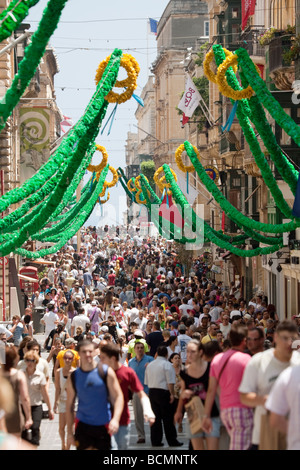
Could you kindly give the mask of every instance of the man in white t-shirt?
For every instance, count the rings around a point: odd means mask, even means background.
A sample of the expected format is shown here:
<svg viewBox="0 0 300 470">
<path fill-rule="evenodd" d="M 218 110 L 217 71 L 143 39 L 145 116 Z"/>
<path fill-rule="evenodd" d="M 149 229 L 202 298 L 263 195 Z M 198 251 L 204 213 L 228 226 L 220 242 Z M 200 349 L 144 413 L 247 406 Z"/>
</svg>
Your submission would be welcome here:
<svg viewBox="0 0 300 470">
<path fill-rule="evenodd" d="M 83 309 L 82 307 L 78 309 L 78 315 L 73 318 L 71 326 L 71 337 L 74 337 L 74 333 L 79 326 L 83 328 L 83 332 L 84 331 L 86 330 L 86 326 L 89 322 L 90 324 L 90 320 L 86 313 L 84 307 Z"/>
<path fill-rule="evenodd" d="M 187 329 L 185 325 L 181 324 L 178 327 L 178 335 L 177 337 L 178 341 L 178 345 L 180 348 L 180 353 L 182 364 L 185 364 L 187 355 L 186 354 L 187 344 L 191 341 L 191 337 L 185 334 Z"/>
<path fill-rule="evenodd" d="M 58 316 L 54 311 L 54 304 L 50 303 L 47 306 L 47 310 L 48 310 L 44 315 L 41 320 L 41 323 L 45 325 L 45 332 L 46 340 L 52 330 L 55 329 L 59 321 L 59 317 Z"/>
<path fill-rule="evenodd" d="M 300 386 L 300 365 L 297 366 L 289 367 L 280 374 L 274 385 L 266 402 L 266 408 L 271 412 L 270 419 L 270 425 L 287 435 L 287 450 L 300 450 Z"/>
<path fill-rule="evenodd" d="M 192 310 L 192 306 L 187 303 L 188 302 L 187 298 L 183 298 L 183 303 L 179 306 L 179 310 L 180 310 L 182 316 L 188 316 L 190 311 Z"/>
<path fill-rule="evenodd" d="M 266 414 L 265 404 L 269 394 L 277 378 L 287 367 L 300 364 L 300 354 L 292 349 L 292 342 L 298 339 L 298 333 L 297 326 L 293 323 L 289 321 L 282 321 L 277 327 L 274 336 L 275 347 L 254 355 L 246 366 L 242 380 L 239 389 L 241 402 L 250 407 L 255 408 L 253 433 L 252 438 L 252 448 L 257 449 L 260 442 L 260 435 L 261 417 Z"/>
</svg>

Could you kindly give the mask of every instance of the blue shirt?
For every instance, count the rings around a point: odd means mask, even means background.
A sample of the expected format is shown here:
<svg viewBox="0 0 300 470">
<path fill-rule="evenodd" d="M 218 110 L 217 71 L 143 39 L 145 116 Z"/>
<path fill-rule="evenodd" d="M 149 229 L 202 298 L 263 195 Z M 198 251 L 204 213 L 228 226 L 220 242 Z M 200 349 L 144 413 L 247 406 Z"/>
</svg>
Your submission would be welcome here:
<svg viewBox="0 0 300 470">
<path fill-rule="evenodd" d="M 144 383 L 144 379 L 145 375 L 146 365 L 154 360 L 155 359 L 151 356 L 145 354 L 142 359 L 141 361 L 138 361 L 136 357 L 135 357 L 131 359 L 130 360 L 128 364 L 136 373 L 141 383 L 144 387 L 144 391 L 147 395 L 149 392 L 149 388 Z"/>
<path fill-rule="evenodd" d="M 105 425 L 110 421 L 111 417 L 110 406 L 108 400 L 107 388 L 104 382 L 100 376 L 97 367 L 91 371 L 84 371 L 80 368 L 78 368 L 71 374 L 74 374 L 74 380 L 78 401 L 78 408 L 76 417 L 83 423 L 96 426 Z M 107 373 L 107 366 L 103 365 L 104 372 Z"/>
</svg>

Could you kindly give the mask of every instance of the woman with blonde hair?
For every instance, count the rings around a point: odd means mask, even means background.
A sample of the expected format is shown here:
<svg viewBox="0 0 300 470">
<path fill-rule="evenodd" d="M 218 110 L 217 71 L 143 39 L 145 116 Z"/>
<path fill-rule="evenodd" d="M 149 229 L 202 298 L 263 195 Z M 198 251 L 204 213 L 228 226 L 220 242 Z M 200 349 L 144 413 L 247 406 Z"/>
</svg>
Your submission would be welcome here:
<svg viewBox="0 0 300 470">
<path fill-rule="evenodd" d="M 45 402 L 49 411 L 49 420 L 53 420 L 54 416 L 50 402 L 48 391 L 46 386 L 47 385 L 45 374 L 37 369 L 37 365 L 39 362 L 39 356 L 36 351 L 30 350 L 25 354 L 24 359 L 26 366 L 25 373 L 30 399 L 32 419 L 33 423 L 31 427 L 32 434 L 29 439 L 27 431 L 22 431 L 22 439 L 29 441 L 35 446 L 39 446 L 40 440 L 40 427 L 43 414 L 43 408 L 42 403 Z"/>
<path fill-rule="evenodd" d="M 66 417 L 66 405 L 67 395 L 66 388 L 67 380 L 70 374 L 75 370 L 72 366 L 72 363 L 74 359 L 74 353 L 70 350 L 66 350 L 63 356 L 63 367 L 56 370 L 55 375 L 55 390 L 54 413 L 59 413 L 59 432 L 62 444 L 62 450 L 69 450 L 66 440 L 65 429 L 67 424 Z"/>
</svg>

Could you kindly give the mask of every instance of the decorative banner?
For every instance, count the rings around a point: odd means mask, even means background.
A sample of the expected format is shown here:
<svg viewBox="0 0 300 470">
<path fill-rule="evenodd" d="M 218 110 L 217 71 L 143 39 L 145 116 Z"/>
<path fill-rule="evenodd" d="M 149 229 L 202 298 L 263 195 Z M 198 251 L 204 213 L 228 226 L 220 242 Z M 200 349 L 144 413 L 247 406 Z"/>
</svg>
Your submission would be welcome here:
<svg viewBox="0 0 300 470">
<path fill-rule="evenodd" d="M 247 23 L 249 16 L 254 15 L 255 12 L 256 0 L 242 0 L 242 30 L 244 30 L 247 24 Z"/>
<path fill-rule="evenodd" d="M 43 108 L 20 108 L 20 159 L 21 169 L 20 173 L 21 179 L 21 183 L 32 176 L 43 164 L 47 162 L 50 156 L 50 128 L 50 110 Z"/>
<path fill-rule="evenodd" d="M 205 166 L 204 168 L 206 172 L 213 181 L 217 181 L 219 178 L 219 171 L 213 166 L 207 165 L 209 166 Z"/>
<path fill-rule="evenodd" d="M 190 76 L 188 76 L 186 81 L 185 90 L 183 96 L 178 105 L 178 108 L 184 113 L 185 117 L 192 117 L 193 114 L 199 103 L 201 99 L 201 96 L 197 89 L 196 85 L 195 85 Z"/>
</svg>

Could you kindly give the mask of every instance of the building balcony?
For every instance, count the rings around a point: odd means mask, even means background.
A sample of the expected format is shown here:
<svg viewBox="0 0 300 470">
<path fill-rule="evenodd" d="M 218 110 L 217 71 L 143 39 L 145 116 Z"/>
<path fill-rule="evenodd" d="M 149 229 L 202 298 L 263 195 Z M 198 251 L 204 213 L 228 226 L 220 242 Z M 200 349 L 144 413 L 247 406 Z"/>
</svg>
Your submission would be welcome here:
<svg viewBox="0 0 300 470">
<path fill-rule="evenodd" d="M 292 90 L 292 84 L 295 79 L 295 69 L 294 65 L 291 65 L 290 61 L 286 61 L 284 58 L 284 54 L 290 49 L 291 45 L 291 40 L 292 36 L 289 34 L 275 37 L 270 41 L 268 48 L 269 71 L 269 75 L 278 90 Z"/>
<path fill-rule="evenodd" d="M 250 56 L 261 57 L 265 58 L 265 46 L 260 45 L 259 41 L 259 37 L 263 34 L 264 30 L 261 29 L 254 26 L 251 26 L 246 30 L 242 33 L 241 37 L 242 41 L 240 45 L 240 47 L 244 48 L 248 51 L 249 55 Z"/>
</svg>

